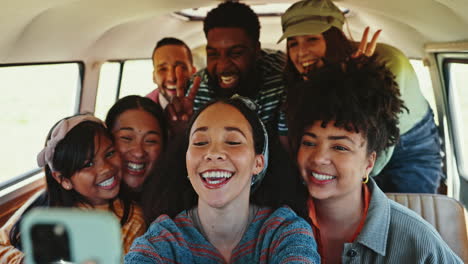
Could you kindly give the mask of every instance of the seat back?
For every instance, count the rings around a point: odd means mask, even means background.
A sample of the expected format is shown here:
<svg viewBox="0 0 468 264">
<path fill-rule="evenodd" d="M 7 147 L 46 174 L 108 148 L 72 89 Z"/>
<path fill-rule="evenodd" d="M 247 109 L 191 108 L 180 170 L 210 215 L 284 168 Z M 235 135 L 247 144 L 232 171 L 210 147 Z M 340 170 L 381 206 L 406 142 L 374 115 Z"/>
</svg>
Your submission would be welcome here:
<svg viewBox="0 0 468 264">
<path fill-rule="evenodd" d="M 449 246 L 464 262 L 468 263 L 468 239 L 467 224 L 465 214 L 465 210 L 462 204 L 456 200 L 445 195 L 431 194 L 387 193 L 385 194 L 392 200 L 401 204 L 417 213 L 428 222 L 434 226 L 444 240 Z"/>
</svg>

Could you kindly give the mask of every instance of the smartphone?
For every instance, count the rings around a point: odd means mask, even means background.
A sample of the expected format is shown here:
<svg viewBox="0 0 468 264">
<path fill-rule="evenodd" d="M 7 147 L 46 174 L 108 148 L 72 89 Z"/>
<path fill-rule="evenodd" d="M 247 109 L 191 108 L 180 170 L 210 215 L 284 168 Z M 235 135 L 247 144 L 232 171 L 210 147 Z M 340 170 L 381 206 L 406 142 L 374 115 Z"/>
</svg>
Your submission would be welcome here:
<svg viewBox="0 0 468 264">
<path fill-rule="evenodd" d="M 118 264 L 123 263 L 121 232 L 119 221 L 112 213 L 98 210 L 82 210 L 74 208 L 35 208 L 25 215 L 20 227 L 22 245 L 25 256 L 25 264 L 75 263 L 80 264 L 86 263 L 109 264 Z"/>
</svg>

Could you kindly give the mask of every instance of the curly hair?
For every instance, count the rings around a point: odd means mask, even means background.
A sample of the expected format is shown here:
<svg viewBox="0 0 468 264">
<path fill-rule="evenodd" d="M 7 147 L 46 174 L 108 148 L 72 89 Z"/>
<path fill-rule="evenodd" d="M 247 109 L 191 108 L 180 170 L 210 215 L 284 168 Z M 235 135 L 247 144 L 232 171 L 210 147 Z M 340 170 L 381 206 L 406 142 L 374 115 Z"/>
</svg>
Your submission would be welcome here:
<svg viewBox="0 0 468 264">
<path fill-rule="evenodd" d="M 260 23 L 257 14 L 247 5 L 242 3 L 236 2 L 225 2 L 220 4 L 215 8 L 209 11 L 203 22 L 203 28 L 206 38 L 210 30 L 214 28 L 220 27 L 229 28 L 227 27 L 236 28 L 240 28 L 244 30 L 251 39 L 255 42 L 259 42 L 260 28 Z"/>
<path fill-rule="evenodd" d="M 378 154 L 386 148 L 396 143 L 399 137 L 398 116 L 406 108 L 401 100 L 398 86 L 394 79 L 394 75 L 383 65 L 377 63 L 375 57 L 369 58 L 362 58 L 350 59 L 341 63 L 328 63 L 323 67 L 315 71 L 310 75 L 308 80 L 300 83 L 292 89 L 288 95 L 287 110 L 290 143 L 294 154 L 296 154 L 304 131 L 316 121 L 322 122 L 322 127 L 326 126 L 329 122 L 333 122 L 336 127 L 344 128 L 349 131 L 360 132 L 367 141 L 367 153 L 370 154 L 374 151 Z"/>
</svg>

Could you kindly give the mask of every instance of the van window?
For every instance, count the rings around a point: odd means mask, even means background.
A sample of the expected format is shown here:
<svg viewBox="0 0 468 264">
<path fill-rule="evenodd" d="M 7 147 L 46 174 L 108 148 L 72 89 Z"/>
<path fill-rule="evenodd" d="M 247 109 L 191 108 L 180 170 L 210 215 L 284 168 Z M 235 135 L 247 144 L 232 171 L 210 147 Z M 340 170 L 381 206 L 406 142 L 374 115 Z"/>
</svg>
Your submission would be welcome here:
<svg viewBox="0 0 468 264">
<path fill-rule="evenodd" d="M 152 60 L 147 59 L 145 60 L 129 60 L 124 62 L 123 67 L 122 78 L 119 97 L 120 98 L 124 97 L 128 95 L 139 95 L 144 96 L 149 93 L 157 87 L 153 82 L 153 69 Z"/>
<path fill-rule="evenodd" d="M 99 78 L 98 87 L 95 106 L 95 116 L 105 121 L 105 117 L 108 110 L 114 103 L 118 97 L 118 89 L 120 80 L 121 68 L 121 62 L 106 62 L 101 66 Z"/>
<path fill-rule="evenodd" d="M 446 69 L 448 74 L 449 85 L 448 94 L 449 110 L 454 130 L 453 129 L 457 157 L 459 168 L 459 173 L 465 177 L 468 177 L 468 91 L 467 87 L 468 81 L 468 62 L 449 62 Z"/>
<path fill-rule="evenodd" d="M 148 59 L 142 60 L 129 60 L 122 62 L 106 62 L 101 67 L 96 102 L 95 115 L 104 120 L 107 112 L 117 99 L 130 95 L 137 95 L 144 96 L 149 93 L 157 87 L 153 82 L 152 77 L 153 67 L 152 60 Z"/>
<path fill-rule="evenodd" d="M 0 157 L 1 161 L 0 188 L 5 187 L 21 175 L 38 169 L 36 161 L 36 156 L 43 147 L 45 140 L 50 128 L 60 119 L 78 112 L 81 87 L 81 80 L 80 73 L 83 65 L 77 63 L 17 65 L 11 66 L 0 66 L 0 85 L 1 89 L 0 104 L 1 113 L 0 120 L 0 129 L 2 133 L 0 140 Z"/>
</svg>

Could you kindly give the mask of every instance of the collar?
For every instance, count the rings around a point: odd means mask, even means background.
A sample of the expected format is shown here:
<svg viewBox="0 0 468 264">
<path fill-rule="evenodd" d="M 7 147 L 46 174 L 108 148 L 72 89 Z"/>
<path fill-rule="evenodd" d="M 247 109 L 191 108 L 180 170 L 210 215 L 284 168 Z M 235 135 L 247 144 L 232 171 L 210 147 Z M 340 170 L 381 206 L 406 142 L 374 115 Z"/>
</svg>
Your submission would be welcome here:
<svg viewBox="0 0 468 264">
<path fill-rule="evenodd" d="M 385 257 L 389 232 L 391 211 L 390 203 L 386 195 L 379 188 L 371 177 L 367 185 L 371 194 L 371 199 L 365 224 L 361 232 L 355 241 L 365 246 L 379 254 Z"/>
<path fill-rule="evenodd" d="M 319 254 L 322 256 L 322 263 L 326 263 L 324 256 L 324 251 L 323 245 L 321 242 L 321 238 L 320 227 L 318 222 L 315 208 L 315 204 L 312 198 L 309 198 L 308 203 L 309 212 L 309 216 L 312 222 L 312 228 L 317 242 Z M 355 242 L 361 233 L 365 225 L 367 217 L 370 204 L 371 197 L 371 193 L 368 186 L 364 184 L 362 192 L 362 195 L 364 199 L 364 210 L 362 215 L 358 226 L 350 240 L 345 243 L 351 243 Z"/>
<path fill-rule="evenodd" d="M 162 109 L 165 109 L 169 103 L 165 96 L 160 92 L 158 94 L 159 104 L 161 105 Z"/>
</svg>

